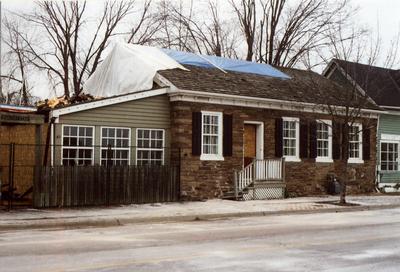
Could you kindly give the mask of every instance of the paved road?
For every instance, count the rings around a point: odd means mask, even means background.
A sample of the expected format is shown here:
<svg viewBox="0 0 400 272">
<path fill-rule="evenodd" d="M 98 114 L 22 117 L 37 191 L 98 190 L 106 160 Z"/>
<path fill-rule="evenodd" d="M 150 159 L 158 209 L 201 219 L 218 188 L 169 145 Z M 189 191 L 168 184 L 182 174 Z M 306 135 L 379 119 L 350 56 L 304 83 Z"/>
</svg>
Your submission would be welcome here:
<svg viewBox="0 0 400 272">
<path fill-rule="evenodd" d="M 373 211 L 244 218 L 240 219 L 183 223 L 136 225 L 107 228 L 97 228 L 73 230 L 41 230 L 6 232 L 0 232 L 0 272 L 13 271 L 142 271 L 287 271 L 333 271 L 337 272 L 350 271 L 400 271 L 400 209 Z"/>
</svg>

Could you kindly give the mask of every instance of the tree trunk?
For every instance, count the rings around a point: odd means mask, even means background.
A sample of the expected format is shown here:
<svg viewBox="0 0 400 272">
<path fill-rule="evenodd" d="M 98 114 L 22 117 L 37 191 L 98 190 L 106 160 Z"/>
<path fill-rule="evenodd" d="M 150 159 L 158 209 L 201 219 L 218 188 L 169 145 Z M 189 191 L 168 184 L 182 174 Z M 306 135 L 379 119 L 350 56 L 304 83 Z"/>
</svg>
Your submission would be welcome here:
<svg viewBox="0 0 400 272">
<path fill-rule="evenodd" d="M 341 171 L 342 171 L 340 181 L 341 188 L 340 193 L 340 204 L 345 204 L 346 202 L 346 193 L 348 177 L 348 169 L 349 147 L 349 127 L 347 118 L 344 120 L 346 120 L 342 127 L 342 161 L 341 166 L 342 164 Z"/>
<path fill-rule="evenodd" d="M 342 178 L 341 178 L 339 183 L 340 183 L 341 190 L 340 191 L 340 199 L 339 203 L 342 204 L 346 204 L 346 194 L 348 175 L 347 166 L 348 168 L 347 158 L 346 161 L 343 162 L 343 170 Z"/>
</svg>

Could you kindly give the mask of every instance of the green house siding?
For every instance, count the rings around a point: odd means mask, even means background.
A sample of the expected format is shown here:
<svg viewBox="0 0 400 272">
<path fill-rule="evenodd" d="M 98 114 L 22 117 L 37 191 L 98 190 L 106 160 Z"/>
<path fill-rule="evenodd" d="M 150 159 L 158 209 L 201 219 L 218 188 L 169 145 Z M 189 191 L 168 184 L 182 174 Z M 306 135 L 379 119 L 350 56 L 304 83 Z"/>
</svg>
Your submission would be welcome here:
<svg viewBox="0 0 400 272">
<path fill-rule="evenodd" d="M 378 143 L 380 143 L 382 139 L 382 134 L 400 135 L 400 115 L 394 115 L 386 114 L 380 116 L 379 122 L 378 133 Z M 380 171 L 380 183 L 400 183 L 400 171 L 389 172 L 385 171 Z M 378 154 L 377 162 L 380 166 L 380 151 L 382 145 L 378 144 L 378 150 L 377 154 Z M 399 144 L 400 147 L 400 141 Z"/>
<path fill-rule="evenodd" d="M 134 164 L 136 157 L 136 132 L 137 128 L 164 129 L 165 162 L 168 163 L 170 142 L 170 104 L 168 95 L 157 96 L 101 107 L 63 115 L 59 116 L 59 121 L 55 126 L 55 142 L 56 147 L 54 153 L 55 164 L 61 163 L 62 129 L 62 125 L 71 125 L 94 126 L 94 145 L 96 146 L 94 154 L 94 163 L 99 165 L 100 161 L 101 127 L 115 127 L 130 128 L 130 144 L 132 147 L 130 157 L 131 164 Z"/>
</svg>

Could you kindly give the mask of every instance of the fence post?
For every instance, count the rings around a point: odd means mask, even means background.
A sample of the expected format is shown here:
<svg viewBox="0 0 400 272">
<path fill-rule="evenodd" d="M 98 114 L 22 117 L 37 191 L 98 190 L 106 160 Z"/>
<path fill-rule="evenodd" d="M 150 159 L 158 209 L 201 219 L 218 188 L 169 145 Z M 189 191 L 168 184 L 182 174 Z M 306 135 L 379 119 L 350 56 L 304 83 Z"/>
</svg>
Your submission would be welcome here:
<svg viewBox="0 0 400 272">
<path fill-rule="evenodd" d="M 8 210 L 10 211 L 12 208 L 12 202 L 14 195 L 14 165 L 15 159 L 14 157 L 15 145 L 14 143 L 10 143 L 9 146 L 9 173 L 8 178 L 9 176 L 8 185 Z"/>
<path fill-rule="evenodd" d="M 106 205 L 109 206 L 112 200 L 111 196 L 111 192 L 113 191 L 114 194 L 114 190 L 112 190 L 111 189 L 111 177 L 112 155 L 111 145 L 109 144 L 108 143 L 107 149 L 107 153 L 106 172 Z"/>
</svg>

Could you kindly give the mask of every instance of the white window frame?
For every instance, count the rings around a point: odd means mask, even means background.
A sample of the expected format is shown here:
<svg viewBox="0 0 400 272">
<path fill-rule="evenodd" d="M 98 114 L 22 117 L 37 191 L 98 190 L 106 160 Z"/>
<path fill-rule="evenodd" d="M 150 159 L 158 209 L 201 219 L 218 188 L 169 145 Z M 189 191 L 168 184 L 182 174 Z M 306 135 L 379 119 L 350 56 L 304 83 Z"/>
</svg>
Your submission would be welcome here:
<svg viewBox="0 0 400 272">
<path fill-rule="evenodd" d="M 94 165 L 95 154 L 94 150 L 95 136 L 95 126 L 80 125 L 68 124 L 62 124 L 61 129 L 61 149 L 60 164 L 63 165 L 63 158 L 64 160 L 63 153 L 64 149 L 78 149 L 76 150 L 83 149 L 92 150 L 91 166 L 92 165 Z M 70 127 L 77 127 L 79 131 L 80 126 L 81 127 L 88 128 L 92 128 L 92 145 L 91 147 L 71 146 L 64 146 L 63 142 L 64 138 L 64 128 L 65 126 Z M 79 140 L 79 136 L 78 134 L 78 138 Z"/>
<path fill-rule="evenodd" d="M 219 161 L 224 160 L 223 153 L 223 113 L 221 112 L 207 111 L 201 111 L 201 153 L 200 160 Z M 204 116 L 206 115 L 213 116 L 217 116 L 218 118 L 218 139 L 217 154 L 204 154 L 203 151 L 203 128 L 204 130 L 203 124 Z"/>
<path fill-rule="evenodd" d="M 101 126 L 100 129 L 100 155 L 99 153 L 100 159 L 100 165 L 101 165 L 103 157 L 102 156 L 102 151 L 104 150 L 108 150 L 108 147 L 103 147 L 102 143 L 103 137 L 103 128 L 108 129 L 127 129 L 128 131 L 128 147 L 123 148 L 119 147 L 111 147 L 111 150 L 128 150 L 128 165 L 132 164 L 131 163 L 131 128 L 127 127 L 117 127 L 105 126 Z"/>
<path fill-rule="evenodd" d="M 327 158 L 325 155 L 324 157 L 318 156 L 318 145 L 317 148 L 317 153 L 316 162 L 327 163 L 331 163 L 333 162 L 332 155 L 332 121 L 330 120 L 317 120 L 317 124 L 319 123 L 326 124 L 328 127 L 328 154 Z M 318 135 L 316 131 L 316 136 L 317 146 L 318 144 Z"/>
<path fill-rule="evenodd" d="M 289 117 L 282 117 L 283 122 L 282 122 L 282 154 L 286 161 L 296 162 L 300 162 L 301 160 L 299 156 L 300 134 L 299 129 L 300 131 L 300 122 L 299 118 Z M 283 124 L 284 121 L 295 122 L 296 138 L 295 137 L 296 143 L 296 149 L 295 151 L 296 155 L 294 156 L 290 156 L 284 155 L 284 126 Z"/>
<path fill-rule="evenodd" d="M 399 159 L 400 161 L 400 152 L 399 154 L 400 148 L 400 142 L 395 140 L 381 140 L 379 144 L 379 170 L 386 173 L 390 173 L 399 172 L 400 170 Z M 397 166 L 397 170 L 382 170 L 382 159 L 381 161 L 382 155 L 382 143 L 391 144 L 397 144 L 398 148 L 397 152 L 398 156 L 397 160 L 396 158 Z"/>
<path fill-rule="evenodd" d="M 161 151 L 162 153 L 162 161 L 161 165 L 164 165 L 165 161 L 165 129 L 157 128 L 136 128 L 136 144 L 135 161 L 135 165 L 138 165 L 138 152 L 141 151 Z M 150 148 L 152 147 L 146 148 L 139 148 L 138 143 L 138 131 L 140 130 L 149 130 L 151 136 L 151 131 L 163 131 L 162 143 L 162 147 L 160 148 Z"/>
<path fill-rule="evenodd" d="M 349 153 L 348 163 L 364 163 L 363 156 L 363 131 L 362 124 L 358 123 L 352 123 L 354 124 L 349 123 L 349 131 L 350 129 L 350 127 L 358 127 L 358 131 L 359 139 L 358 144 L 359 142 L 359 156 L 356 158 L 350 158 L 350 135 L 348 135 L 349 142 L 349 146 L 348 155 Z M 350 133 L 350 131 L 348 132 Z"/>
</svg>

